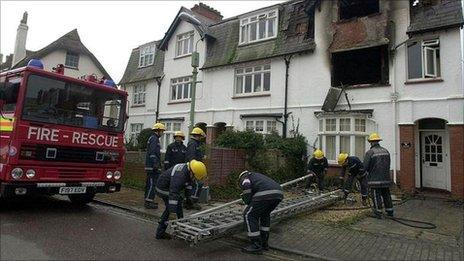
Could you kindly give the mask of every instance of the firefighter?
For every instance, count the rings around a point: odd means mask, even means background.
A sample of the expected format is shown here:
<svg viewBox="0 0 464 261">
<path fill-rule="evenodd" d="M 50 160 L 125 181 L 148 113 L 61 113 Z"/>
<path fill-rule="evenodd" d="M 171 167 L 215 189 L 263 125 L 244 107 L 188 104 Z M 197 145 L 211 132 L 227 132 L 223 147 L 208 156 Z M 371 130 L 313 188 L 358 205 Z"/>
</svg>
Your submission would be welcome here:
<svg viewBox="0 0 464 261">
<path fill-rule="evenodd" d="M 169 169 L 177 164 L 186 162 L 186 147 L 183 143 L 185 136 L 183 132 L 182 131 L 178 131 L 174 133 L 174 142 L 168 145 L 166 151 L 164 164 L 165 170 Z"/>
<path fill-rule="evenodd" d="M 360 182 L 361 188 L 362 203 L 365 207 L 367 205 L 368 189 L 367 179 L 363 164 L 359 158 L 355 156 L 350 156 L 345 153 L 341 153 L 338 158 L 338 164 L 343 167 L 339 178 L 342 180 L 342 185 L 344 192 L 344 198 L 346 199 L 351 190 L 352 185 L 355 178 Z M 348 170 L 349 174 L 347 179 L 346 182 L 343 182 L 345 175 Z"/>
<path fill-rule="evenodd" d="M 202 141 L 206 135 L 202 129 L 198 127 L 196 127 L 191 131 L 190 136 L 191 136 L 187 146 L 186 159 L 188 161 L 195 160 L 203 162 L 205 157 L 203 152 L 201 148 Z M 186 204 L 186 209 L 190 209 L 201 210 L 201 206 L 187 199 Z M 201 182 L 197 182 L 193 185 L 199 189 L 196 189 L 197 193 L 194 197 L 198 197 L 201 193 L 203 185 Z"/>
<path fill-rule="evenodd" d="M 159 221 L 159 225 L 156 231 L 156 239 L 167 239 L 170 237 L 165 233 L 167 226 L 167 221 L 170 219 L 174 219 L 176 214 L 178 219 L 183 217 L 182 203 L 183 199 L 181 195 L 182 190 L 185 190 L 187 198 L 196 193 L 193 185 L 195 181 L 200 181 L 205 179 L 207 175 L 206 165 L 199 161 L 193 160 L 188 163 L 184 163 L 178 164 L 165 171 L 159 178 L 156 187 L 157 194 L 162 198 L 165 205 L 165 209 Z"/>
<path fill-rule="evenodd" d="M 242 251 L 248 253 L 261 254 L 263 250 L 268 250 L 269 248 L 268 242 L 270 230 L 270 213 L 276 208 L 283 198 L 283 191 L 280 185 L 270 178 L 262 174 L 248 171 L 244 171 L 239 176 L 239 187 L 243 190 L 242 199 L 247 206 L 243 213 L 244 222 L 251 242 L 249 246 L 243 248 Z"/>
<path fill-rule="evenodd" d="M 203 161 L 204 159 L 204 154 L 202 150 L 201 149 L 202 141 L 201 141 L 206 135 L 202 129 L 198 127 L 195 127 L 190 134 L 191 136 L 190 141 L 188 142 L 186 155 L 187 159 L 187 161 L 195 160 L 199 161 Z"/>
<path fill-rule="evenodd" d="M 317 179 L 317 183 L 319 191 L 322 192 L 324 188 L 324 177 L 326 172 L 328 168 L 328 161 L 324 154 L 322 150 L 318 149 L 314 151 L 313 156 L 310 160 L 307 167 L 308 172 L 313 172 L 313 177 L 309 178 L 308 189 L 310 189 L 312 184 L 314 181 L 314 179 Z"/>
<path fill-rule="evenodd" d="M 372 190 L 374 207 L 374 213 L 377 218 L 381 218 L 383 204 L 386 212 L 388 216 L 393 216 L 393 205 L 390 192 L 391 179 L 390 178 L 390 154 L 387 149 L 380 146 L 379 142 L 382 140 L 377 133 L 372 133 L 368 138 L 371 148 L 366 153 L 364 159 L 364 167 L 368 174 L 367 176 L 369 188 Z"/>
<path fill-rule="evenodd" d="M 145 197 L 145 208 L 152 209 L 157 209 L 158 206 L 154 199 L 155 199 L 155 187 L 158 177 L 161 172 L 161 162 L 160 143 L 159 139 L 163 134 L 166 128 L 163 123 L 155 123 L 153 127 L 152 126 L 153 134 L 149 138 L 147 143 L 147 147 L 145 163 L 145 169 L 147 176 L 146 180 Z"/>
</svg>

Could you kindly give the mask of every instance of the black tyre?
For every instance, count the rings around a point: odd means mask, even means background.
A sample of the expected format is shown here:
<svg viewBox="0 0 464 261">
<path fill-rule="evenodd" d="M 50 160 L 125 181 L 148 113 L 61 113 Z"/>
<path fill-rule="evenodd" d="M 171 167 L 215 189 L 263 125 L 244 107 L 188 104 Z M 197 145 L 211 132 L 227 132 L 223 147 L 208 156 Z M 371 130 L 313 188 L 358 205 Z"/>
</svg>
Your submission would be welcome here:
<svg viewBox="0 0 464 261">
<path fill-rule="evenodd" d="M 75 205 L 82 206 L 87 204 L 93 201 L 95 194 L 91 193 L 87 194 L 84 194 L 68 195 L 69 200 Z"/>
</svg>

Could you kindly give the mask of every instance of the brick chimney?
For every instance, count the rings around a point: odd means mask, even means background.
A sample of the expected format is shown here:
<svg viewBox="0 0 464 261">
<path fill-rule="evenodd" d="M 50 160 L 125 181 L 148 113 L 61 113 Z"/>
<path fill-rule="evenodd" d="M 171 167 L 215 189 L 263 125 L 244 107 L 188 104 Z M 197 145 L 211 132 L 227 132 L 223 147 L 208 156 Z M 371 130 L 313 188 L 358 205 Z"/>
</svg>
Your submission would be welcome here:
<svg viewBox="0 0 464 261">
<path fill-rule="evenodd" d="M 190 9 L 197 14 L 207 18 L 215 22 L 217 22 L 221 21 L 223 17 L 219 11 L 205 4 L 200 2 Z"/>
</svg>

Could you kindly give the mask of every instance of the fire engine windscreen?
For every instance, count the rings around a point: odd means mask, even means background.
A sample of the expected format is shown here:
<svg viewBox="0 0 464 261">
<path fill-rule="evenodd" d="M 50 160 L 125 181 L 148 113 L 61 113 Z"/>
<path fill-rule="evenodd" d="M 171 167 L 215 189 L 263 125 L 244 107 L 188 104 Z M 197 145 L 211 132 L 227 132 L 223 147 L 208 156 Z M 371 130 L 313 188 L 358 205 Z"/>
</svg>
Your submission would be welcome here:
<svg viewBox="0 0 464 261">
<path fill-rule="evenodd" d="M 123 118 L 123 111 L 125 100 L 122 95 L 108 91 L 87 87 L 83 85 L 72 83 L 37 75 L 31 75 L 28 77 L 22 119 L 32 121 L 62 125 L 66 125 L 108 131 L 122 131 L 124 123 Z"/>
</svg>

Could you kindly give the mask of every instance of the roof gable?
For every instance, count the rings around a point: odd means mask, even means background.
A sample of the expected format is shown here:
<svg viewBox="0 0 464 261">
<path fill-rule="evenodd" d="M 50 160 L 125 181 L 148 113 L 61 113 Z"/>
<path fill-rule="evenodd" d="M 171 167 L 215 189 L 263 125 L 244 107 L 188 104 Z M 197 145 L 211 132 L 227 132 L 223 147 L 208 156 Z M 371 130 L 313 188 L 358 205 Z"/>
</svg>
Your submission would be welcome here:
<svg viewBox="0 0 464 261">
<path fill-rule="evenodd" d="M 12 67 L 12 69 L 21 67 L 26 66 L 30 59 L 40 59 L 44 57 L 50 53 L 56 50 L 61 50 L 59 49 L 70 51 L 75 53 L 82 54 L 89 56 L 92 61 L 107 79 L 111 79 L 111 78 L 100 62 L 98 60 L 85 46 L 81 41 L 78 33 L 76 28 L 56 40 L 50 44 L 43 48 L 37 51 L 27 51 L 25 58 Z"/>
<path fill-rule="evenodd" d="M 184 7 L 181 7 L 176 17 L 171 24 L 163 39 L 160 41 L 159 48 L 164 51 L 167 50 L 168 43 L 171 38 L 175 32 L 178 25 L 183 21 L 187 22 L 192 24 L 198 32 L 202 38 L 208 37 L 210 40 L 215 38 L 211 33 L 208 26 L 214 23 L 212 20 L 202 16 L 196 14 L 190 10 Z"/>
</svg>

